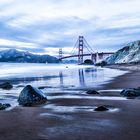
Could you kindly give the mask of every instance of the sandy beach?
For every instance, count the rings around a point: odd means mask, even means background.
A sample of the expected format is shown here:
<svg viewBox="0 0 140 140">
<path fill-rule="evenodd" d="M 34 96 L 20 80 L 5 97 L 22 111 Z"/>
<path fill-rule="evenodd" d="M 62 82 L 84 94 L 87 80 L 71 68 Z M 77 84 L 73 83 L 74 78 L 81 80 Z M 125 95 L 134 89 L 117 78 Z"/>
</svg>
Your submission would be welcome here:
<svg viewBox="0 0 140 140">
<path fill-rule="evenodd" d="M 60 140 L 64 139 L 69 140 L 101 140 L 105 139 L 110 140 L 125 140 L 123 139 L 132 140 L 140 140 L 140 114 L 139 110 L 140 102 L 139 98 L 132 99 L 128 99 L 124 97 L 119 94 L 121 89 L 125 88 L 134 87 L 139 87 L 140 71 L 131 71 L 124 75 L 117 77 L 108 83 L 103 85 L 101 89 L 99 89 L 100 95 L 87 95 L 85 92 L 87 91 L 77 92 L 72 92 L 71 94 L 63 93 L 52 94 L 46 93 L 49 101 L 42 105 L 33 107 L 26 107 L 18 106 L 13 109 L 9 111 L 0 111 L 0 140 Z M 109 111 L 99 112 L 94 111 L 95 108 L 102 105 L 103 105 L 109 108 Z"/>
</svg>

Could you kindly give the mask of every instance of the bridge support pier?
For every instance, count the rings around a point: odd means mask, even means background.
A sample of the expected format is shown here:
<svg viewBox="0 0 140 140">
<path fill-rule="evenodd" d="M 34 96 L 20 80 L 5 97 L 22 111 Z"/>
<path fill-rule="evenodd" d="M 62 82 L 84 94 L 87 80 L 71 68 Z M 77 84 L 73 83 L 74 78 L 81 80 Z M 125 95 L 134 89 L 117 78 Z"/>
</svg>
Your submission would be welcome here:
<svg viewBox="0 0 140 140">
<path fill-rule="evenodd" d="M 98 52 L 94 54 L 91 54 L 91 59 L 95 65 L 96 62 L 97 63 L 99 56 Z"/>
<path fill-rule="evenodd" d="M 91 59 L 94 64 L 95 64 L 96 60 L 95 54 L 91 54 Z"/>
<path fill-rule="evenodd" d="M 101 59 L 103 59 L 103 55 L 105 54 L 101 53 L 100 52 L 99 59 L 103 60 Z"/>
</svg>

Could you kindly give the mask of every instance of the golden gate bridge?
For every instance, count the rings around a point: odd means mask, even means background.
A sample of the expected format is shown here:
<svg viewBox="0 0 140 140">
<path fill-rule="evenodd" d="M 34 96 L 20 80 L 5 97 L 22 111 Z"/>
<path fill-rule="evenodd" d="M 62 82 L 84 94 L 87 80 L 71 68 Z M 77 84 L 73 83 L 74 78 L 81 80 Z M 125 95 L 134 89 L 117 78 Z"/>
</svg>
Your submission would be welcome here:
<svg viewBox="0 0 140 140">
<path fill-rule="evenodd" d="M 88 43 L 84 37 L 85 36 L 79 36 L 71 53 L 70 54 L 72 55 L 67 56 L 63 56 L 63 52 L 61 47 L 59 50 L 59 60 L 62 61 L 64 59 L 76 57 L 78 58 L 78 64 L 82 64 L 84 62 L 84 58 L 85 56 L 89 56 L 91 57 L 91 61 L 95 64 L 97 61 L 98 60 L 102 60 L 106 57 L 110 56 L 111 55 L 115 53 L 113 52 L 94 52 L 93 50 Z M 88 51 L 88 53 L 84 53 L 84 51 L 85 47 Z M 74 55 L 74 51 L 75 49 L 77 53 L 75 54 Z"/>
</svg>

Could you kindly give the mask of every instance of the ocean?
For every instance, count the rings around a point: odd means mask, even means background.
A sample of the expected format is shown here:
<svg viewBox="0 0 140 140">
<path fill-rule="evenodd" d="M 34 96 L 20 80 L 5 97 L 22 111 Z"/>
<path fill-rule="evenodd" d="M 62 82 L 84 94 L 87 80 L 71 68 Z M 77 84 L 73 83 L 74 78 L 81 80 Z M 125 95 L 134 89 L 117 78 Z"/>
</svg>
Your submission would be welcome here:
<svg viewBox="0 0 140 140">
<path fill-rule="evenodd" d="M 90 65 L 86 65 L 66 64 L 40 64 L 20 63 L 0 63 L 0 82 L 4 82 L 7 81 L 11 82 L 14 86 L 12 90 L 6 90 L 0 89 L 0 100 L 5 103 L 9 102 L 14 105 L 13 106 L 17 105 L 17 99 L 21 90 L 27 85 L 31 85 L 35 87 L 39 88 L 45 93 L 52 93 L 65 92 L 69 93 L 73 91 L 77 91 L 77 92 L 81 91 L 85 89 L 94 88 L 100 88 L 102 85 L 107 83 L 115 77 L 122 75 L 127 72 L 119 70 L 105 68 L 97 67 Z"/>
</svg>

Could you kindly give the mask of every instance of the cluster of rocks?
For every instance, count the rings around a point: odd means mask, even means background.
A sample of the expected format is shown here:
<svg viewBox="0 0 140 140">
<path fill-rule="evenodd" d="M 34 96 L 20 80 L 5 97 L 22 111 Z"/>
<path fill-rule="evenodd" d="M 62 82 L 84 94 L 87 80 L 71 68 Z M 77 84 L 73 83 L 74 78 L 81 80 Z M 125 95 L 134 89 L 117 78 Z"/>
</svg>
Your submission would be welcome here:
<svg viewBox="0 0 140 140">
<path fill-rule="evenodd" d="M 140 87 L 136 88 L 131 88 L 125 89 L 120 92 L 120 94 L 126 97 L 136 97 L 140 96 Z M 110 109 L 104 106 L 99 106 L 95 108 L 94 111 L 107 111 Z M 94 90 L 90 90 L 86 92 L 87 94 L 91 95 L 95 95 L 100 94 L 98 91 Z"/>
<path fill-rule="evenodd" d="M 109 109 L 105 106 L 99 106 L 95 108 L 94 111 L 108 111 Z M 98 91 L 94 90 L 88 90 L 86 93 L 90 95 L 99 95 L 100 93 Z"/>
<path fill-rule="evenodd" d="M 3 110 L 10 107 L 12 106 L 9 104 L 4 104 L 0 103 L 0 110 Z"/>
<path fill-rule="evenodd" d="M 120 94 L 126 97 L 136 97 L 140 96 L 140 87 L 136 88 L 130 88 L 122 90 Z"/>
<path fill-rule="evenodd" d="M 128 88 L 121 91 L 120 94 L 126 97 L 136 97 L 140 96 L 140 87 L 136 88 Z M 93 95 L 100 94 L 98 91 L 94 90 L 89 90 L 85 93 Z"/>
<path fill-rule="evenodd" d="M 47 100 L 46 96 L 44 95 L 42 91 L 37 88 L 30 86 L 32 85 L 26 85 L 28 86 L 24 87 L 20 94 L 18 98 L 18 103 L 23 106 L 31 106 L 41 104 L 46 102 Z M 13 88 L 13 85 L 11 83 L 7 82 L 3 83 L 1 83 L 0 86 L 0 88 L 5 90 L 9 90 Z M 4 104 L 0 103 L 0 110 L 3 110 L 11 106 L 10 104 Z"/>
<path fill-rule="evenodd" d="M 6 82 L 4 83 L 0 83 L 0 89 L 9 90 L 13 88 L 13 86 L 10 82 Z M 0 110 L 5 110 L 7 108 L 11 107 L 11 105 L 7 103 L 4 104 L 0 103 Z"/>
<path fill-rule="evenodd" d="M 19 105 L 26 106 L 32 106 L 44 103 L 48 100 L 47 99 L 43 92 L 41 90 L 30 85 L 26 85 L 28 86 L 24 87 L 20 94 L 18 98 L 18 101 Z M 135 97 L 140 96 L 140 87 L 138 88 L 131 88 L 125 89 L 120 92 L 120 94 L 126 97 Z M 13 85 L 11 83 L 7 82 L 0 84 L 0 88 L 7 90 L 9 90 L 13 88 Z M 95 108 L 94 111 L 107 111 L 110 109 L 104 106 L 99 106 Z M 99 95 L 100 93 L 98 91 L 94 90 L 88 90 L 86 93 L 90 95 Z M 3 110 L 11 106 L 10 104 L 4 104 L 0 103 L 0 110 Z"/>
</svg>

